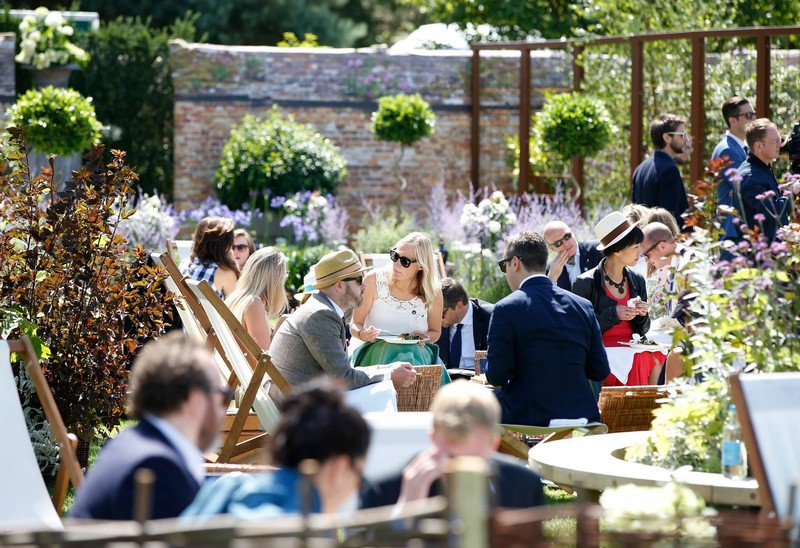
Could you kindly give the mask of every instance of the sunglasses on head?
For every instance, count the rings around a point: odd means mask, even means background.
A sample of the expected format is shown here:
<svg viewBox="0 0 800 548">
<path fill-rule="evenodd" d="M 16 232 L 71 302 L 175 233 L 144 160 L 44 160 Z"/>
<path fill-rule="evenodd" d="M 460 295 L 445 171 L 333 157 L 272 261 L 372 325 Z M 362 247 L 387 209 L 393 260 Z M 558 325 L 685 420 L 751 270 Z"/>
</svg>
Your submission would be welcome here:
<svg viewBox="0 0 800 548">
<path fill-rule="evenodd" d="M 563 237 L 549 244 L 555 248 L 560 248 L 565 242 L 569 241 L 573 237 L 572 233 L 568 232 L 563 236 Z"/>
<path fill-rule="evenodd" d="M 393 249 L 389 251 L 389 256 L 392 262 L 399 262 L 403 268 L 409 268 L 413 262 L 417 264 L 418 260 L 409 258 L 404 256 L 399 255 L 396 250 Z"/>
</svg>

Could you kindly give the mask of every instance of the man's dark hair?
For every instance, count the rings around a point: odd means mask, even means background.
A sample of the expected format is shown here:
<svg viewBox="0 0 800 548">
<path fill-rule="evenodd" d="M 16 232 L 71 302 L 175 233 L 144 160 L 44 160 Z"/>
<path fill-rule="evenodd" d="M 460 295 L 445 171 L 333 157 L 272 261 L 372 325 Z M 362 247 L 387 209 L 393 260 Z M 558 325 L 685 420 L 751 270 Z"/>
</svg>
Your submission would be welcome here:
<svg viewBox="0 0 800 548">
<path fill-rule="evenodd" d="M 341 455 L 346 455 L 353 461 L 366 455 L 370 439 L 370 430 L 366 422 L 357 411 L 344 402 L 342 390 L 335 387 L 331 380 L 323 378 L 309 383 L 297 389 L 285 401 L 280 422 L 276 428 L 270 450 L 274 464 L 280 466 L 297 467 L 300 462 L 307 459 L 312 459 L 322 463 L 331 458 Z"/>
<path fill-rule="evenodd" d="M 211 391 L 211 381 L 208 375 L 208 363 L 212 359 L 205 347 L 192 340 L 182 331 L 171 331 L 159 340 L 146 344 L 133 364 L 130 381 L 130 414 L 137 419 L 141 419 L 144 414 L 163 416 L 180 408 L 192 391 L 197 389 L 207 392 Z"/>
<path fill-rule="evenodd" d="M 632 245 L 639 244 L 643 241 L 644 237 L 642 230 L 637 226 L 636 226 L 619 241 L 614 244 L 603 249 L 602 253 L 607 257 Z"/>
<path fill-rule="evenodd" d="M 650 124 L 650 135 L 652 143 L 657 150 L 661 150 L 665 147 L 666 143 L 664 139 L 665 134 L 677 131 L 679 125 L 685 125 L 686 121 L 683 117 L 671 114 L 663 114 Z"/>
<path fill-rule="evenodd" d="M 548 255 L 547 245 L 543 237 L 537 233 L 528 231 L 524 231 L 510 236 L 505 239 L 506 250 L 504 259 L 516 256 L 522 263 L 525 269 L 529 272 L 544 273 Z"/>
<path fill-rule="evenodd" d="M 728 127 L 730 128 L 729 118 L 736 116 L 741 106 L 750 104 L 746 98 L 739 96 L 735 96 L 730 98 L 723 103 L 721 111 L 722 111 L 723 118 Z"/>
<path fill-rule="evenodd" d="M 443 299 L 443 305 L 444 309 L 453 309 L 459 301 L 467 305 L 470 303 L 465 289 L 461 283 L 451 278 L 447 277 L 442 279 L 441 284 Z"/>
</svg>

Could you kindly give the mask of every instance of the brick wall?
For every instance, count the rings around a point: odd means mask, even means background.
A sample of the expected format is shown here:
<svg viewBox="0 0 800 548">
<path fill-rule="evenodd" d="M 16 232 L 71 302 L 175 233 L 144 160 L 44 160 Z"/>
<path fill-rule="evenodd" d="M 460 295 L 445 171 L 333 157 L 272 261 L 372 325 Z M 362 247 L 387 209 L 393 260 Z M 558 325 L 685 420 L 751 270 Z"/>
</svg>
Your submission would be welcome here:
<svg viewBox="0 0 800 548">
<path fill-rule="evenodd" d="M 358 218 L 366 199 L 374 203 L 390 203 L 395 199 L 398 185 L 392 174 L 400 145 L 377 140 L 369 131 L 370 115 L 376 108 L 375 98 L 383 94 L 420 92 L 436 113 L 436 133 L 407 149 L 400 168 L 409 185 L 403 208 L 421 213 L 431 185 L 443 179 L 450 191 L 467 191 L 470 184 L 470 84 L 471 52 L 436 51 L 394 55 L 385 49 L 292 49 L 265 47 L 230 47 L 174 41 L 171 46 L 175 95 L 175 201 L 178 208 L 194 205 L 213 192 L 213 179 L 222 148 L 232 128 L 246 114 L 264 113 L 275 103 L 283 113 L 292 113 L 298 122 L 311 124 L 323 135 L 331 139 L 342 151 L 348 162 L 348 175 L 339 192 L 339 199 Z M 512 171 L 506 166 L 503 135 L 518 132 L 518 55 L 507 52 L 487 52 L 481 58 L 481 183 L 511 188 Z M 543 104 L 542 89 L 563 88 L 571 83 L 570 65 L 561 52 L 536 52 L 531 62 L 533 107 Z"/>
</svg>

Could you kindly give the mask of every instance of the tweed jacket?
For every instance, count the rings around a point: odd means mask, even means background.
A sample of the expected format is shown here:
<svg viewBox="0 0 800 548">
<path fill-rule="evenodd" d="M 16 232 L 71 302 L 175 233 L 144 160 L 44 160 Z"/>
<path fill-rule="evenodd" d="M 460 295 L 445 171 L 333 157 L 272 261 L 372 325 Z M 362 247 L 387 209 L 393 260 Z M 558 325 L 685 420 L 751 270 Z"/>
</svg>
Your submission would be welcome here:
<svg viewBox="0 0 800 548">
<path fill-rule="evenodd" d="M 275 366 L 284 376 L 291 386 L 296 386 L 322 375 L 327 375 L 341 379 L 350 390 L 380 381 L 380 378 L 372 379 L 364 372 L 350 366 L 346 348 L 345 325 L 342 318 L 337 314 L 327 296 L 319 292 L 311 296 L 306 303 L 301 306 L 286 319 L 275 334 L 270 346 L 269 353 Z M 283 401 L 284 397 L 280 390 L 273 385 L 268 394 L 280 405 Z"/>
<path fill-rule="evenodd" d="M 593 307 L 602 332 L 604 333 L 620 321 L 616 313 L 616 302 L 609 298 L 605 293 L 602 268 L 605 258 L 597 267 L 584 273 L 575 280 L 572 290 L 576 294 L 590 301 Z M 643 277 L 631 269 L 625 266 L 625 272 L 630 284 L 629 299 L 640 297 L 643 301 L 647 301 L 646 283 Z M 650 327 L 650 316 L 646 315 L 637 317 L 630 323 L 634 333 L 644 336 Z"/>
</svg>

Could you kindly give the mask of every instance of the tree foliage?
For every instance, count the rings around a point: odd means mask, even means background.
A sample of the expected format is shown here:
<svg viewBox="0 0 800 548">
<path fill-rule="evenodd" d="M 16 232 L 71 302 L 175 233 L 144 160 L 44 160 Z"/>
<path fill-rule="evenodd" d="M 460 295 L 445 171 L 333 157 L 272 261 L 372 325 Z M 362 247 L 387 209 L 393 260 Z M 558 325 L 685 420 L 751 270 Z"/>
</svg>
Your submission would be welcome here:
<svg viewBox="0 0 800 548">
<path fill-rule="evenodd" d="M 597 153 L 610 143 L 615 130 L 605 106 L 602 102 L 580 93 L 566 93 L 554 95 L 548 98 L 542 110 L 535 115 L 535 124 L 539 131 L 542 147 L 554 153 L 563 161 L 567 161 L 576 156 L 589 156 Z"/>
<path fill-rule="evenodd" d="M 113 159 L 106 165 L 101 146 L 95 147 L 87 157 L 87 162 L 57 193 L 50 170 L 31 180 L 20 129 L 11 128 L 11 142 L 3 144 L 0 160 L 7 169 L 0 180 L 0 216 L 3 220 L 0 232 L 0 310 L 14 307 L 37 327 L 36 334 L 50 350 L 50 355 L 42 364 L 64 421 L 71 430 L 87 440 L 99 426 L 114 427 L 123 416 L 129 360 L 145 338 L 155 336 L 163 331 L 164 309 L 172 300 L 161 293 L 162 271 L 148 267 L 146 251 L 140 247 L 129 255 L 126 240 L 117 229 L 137 175 L 124 163 L 124 152 L 113 151 Z"/>
<path fill-rule="evenodd" d="M 434 133 L 435 117 L 429 105 L 419 94 L 409 95 L 400 94 L 380 98 L 378 104 L 378 110 L 373 113 L 371 128 L 373 133 L 381 140 L 400 142 L 404 146 L 409 146 L 418 140 Z"/>
</svg>

